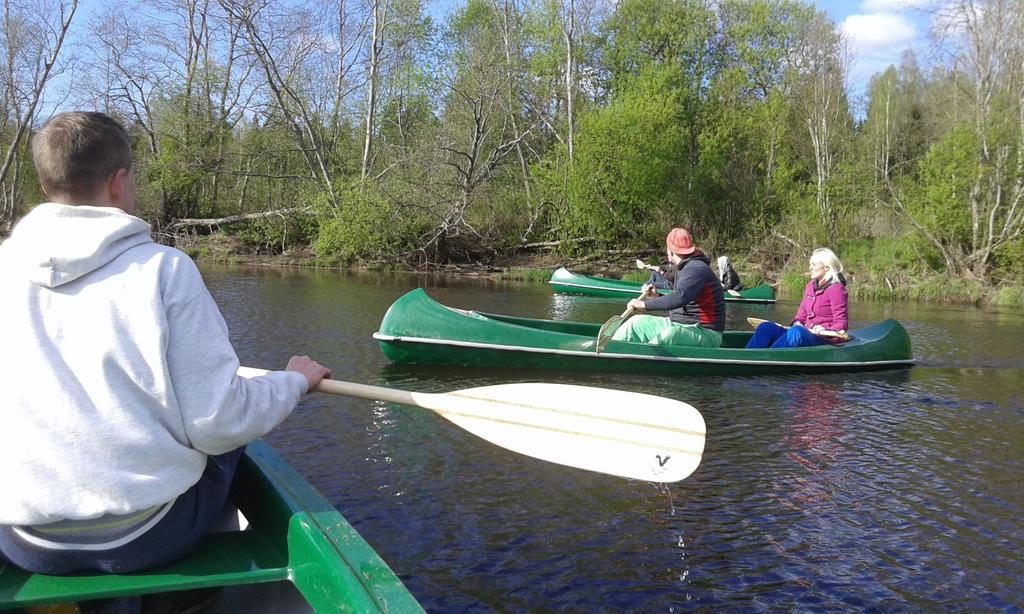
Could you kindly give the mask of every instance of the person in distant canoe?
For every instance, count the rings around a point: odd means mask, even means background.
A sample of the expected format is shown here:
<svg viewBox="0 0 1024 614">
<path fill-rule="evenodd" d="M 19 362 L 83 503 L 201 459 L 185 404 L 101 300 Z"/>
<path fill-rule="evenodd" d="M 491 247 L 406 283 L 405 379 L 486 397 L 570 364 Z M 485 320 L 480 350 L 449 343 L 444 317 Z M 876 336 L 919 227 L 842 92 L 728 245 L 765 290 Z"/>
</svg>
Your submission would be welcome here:
<svg viewBox="0 0 1024 614">
<path fill-rule="evenodd" d="M 653 286 L 656 289 L 672 289 L 676 273 L 678 269 L 671 261 L 666 261 L 659 264 L 656 268 L 652 268 L 646 284 Z"/>
<path fill-rule="evenodd" d="M 625 322 L 613 335 L 611 339 L 651 344 L 720 347 L 725 324 L 725 308 L 724 293 L 721 283 L 710 267 L 710 259 L 697 249 L 689 232 L 682 228 L 673 228 L 666 238 L 667 256 L 675 271 L 671 294 L 657 296 L 654 284 L 644 284 L 641 298 L 631 300 L 628 305 L 639 311 L 669 311 L 669 316 L 636 315 Z"/>
<path fill-rule="evenodd" d="M 841 342 L 841 338 L 831 335 L 826 337 L 820 334 L 828 331 L 842 335 L 848 330 L 848 299 L 842 265 L 835 253 L 825 247 L 813 251 L 809 260 L 809 269 L 810 280 L 804 290 L 803 297 L 790 327 L 786 328 L 773 322 L 764 322 L 758 325 L 747 344 L 746 348 L 787 348 L 822 345 Z"/>
<path fill-rule="evenodd" d="M 726 256 L 720 256 L 717 260 L 719 270 L 720 280 L 724 289 L 731 294 L 738 295 L 739 291 L 744 288 L 739 275 L 731 264 Z"/>
<path fill-rule="evenodd" d="M 304 355 L 291 357 L 285 370 L 250 379 L 237 376 L 239 364 L 224 321 L 192 260 L 180 251 L 153 242 L 148 224 L 134 215 L 136 194 L 129 134 L 116 120 L 102 113 L 74 112 L 55 115 L 30 140 L 40 185 L 50 201 L 30 210 L 0 247 L 0 313 L 4 314 L 5 335 L 0 349 L 0 547 L 0 569 L 7 562 L 28 571 L 53 575 L 90 571 L 124 573 L 164 564 L 188 554 L 220 518 L 243 446 L 274 429 L 330 371 Z"/>
</svg>

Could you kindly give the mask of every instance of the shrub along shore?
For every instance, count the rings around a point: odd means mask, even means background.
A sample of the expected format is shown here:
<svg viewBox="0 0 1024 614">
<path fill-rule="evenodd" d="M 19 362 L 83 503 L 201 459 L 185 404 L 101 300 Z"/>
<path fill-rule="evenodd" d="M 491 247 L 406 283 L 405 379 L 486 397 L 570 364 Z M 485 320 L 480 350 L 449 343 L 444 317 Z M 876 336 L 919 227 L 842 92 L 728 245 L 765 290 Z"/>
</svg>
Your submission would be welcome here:
<svg viewBox="0 0 1024 614">
<path fill-rule="evenodd" d="M 486 277 L 498 280 L 546 283 L 555 267 L 564 266 L 576 273 L 637 281 L 646 280 L 647 274 L 636 269 L 634 262 L 638 257 L 655 263 L 660 252 L 597 253 L 568 255 L 551 252 L 528 252 L 495 257 L 490 263 L 470 262 L 414 267 L 399 259 L 374 261 L 348 262 L 316 256 L 309 246 L 297 245 L 283 253 L 257 253 L 230 235 L 217 234 L 195 239 L 181 248 L 200 264 L 243 265 L 413 272 Z M 909 265 L 899 259 L 899 254 L 882 252 L 878 249 L 858 250 L 856 244 L 850 243 L 837 248 L 849 280 L 848 292 L 854 300 L 969 305 L 1010 309 L 1024 309 L 1024 286 L 1006 282 L 994 286 L 966 277 L 953 279 Z M 763 283 L 772 285 L 780 298 L 798 298 L 806 282 L 806 256 L 795 254 L 780 266 L 748 256 L 736 249 L 726 252 L 747 287 Z"/>
</svg>

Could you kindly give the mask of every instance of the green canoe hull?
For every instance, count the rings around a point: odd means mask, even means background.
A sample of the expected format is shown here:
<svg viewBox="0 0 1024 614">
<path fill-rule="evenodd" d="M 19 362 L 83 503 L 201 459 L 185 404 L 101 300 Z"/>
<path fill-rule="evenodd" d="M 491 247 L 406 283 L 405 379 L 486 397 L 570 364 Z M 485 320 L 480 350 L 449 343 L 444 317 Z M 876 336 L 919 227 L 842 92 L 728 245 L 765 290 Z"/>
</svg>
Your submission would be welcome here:
<svg viewBox="0 0 1024 614">
<path fill-rule="evenodd" d="M 872 370 L 907 367 L 913 364 L 910 339 L 905 329 L 895 320 L 888 320 L 863 329 L 850 331 L 852 340 L 841 345 L 782 349 L 743 349 L 751 332 L 725 332 L 721 348 L 666 346 L 611 341 L 600 355 L 595 353 L 595 343 L 600 324 L 522 318 L 455 309 L 436 303 L 421 289 L 416 289 L 399 298 L 388 310 L 374 336 L 387 358 L 399 364 L 437 364 L 478 367 L 523 368 L 630 373 L 655 373 L 684 375 L 794 373 Z"/>
<path fill-rule="evenodd" d="M 231 498 L 250 524 L 245 531 L 211 534 L 196 551 L 184 559 L 163 568 L 132 574 L 83 574 L 61 577 L 32 574 L 10 567 L 0 569 L 0 609 L 152 594 L 216 587 L 239 587 L 257 591 L 266 583 L 289 582 L 296 588 L 303 609 L 320 611 L 383 612 L 420 612 L 424 611 L 394 573 L 334 507 L 262 441 L 249 444 L 233 483 Z"/>
<path fill-rule="evenodd" d="M 585 276 L 572 273 L 564 268 L 559 268 L 552 275 L 549 282 L 554 292 L 596 297 L 630 299 L 639 295 L 643 283 L 598 277 Z M 725 293 L 726 302 L 751 303 L 774 303 L 776 299 L 774 291 L 768 284 L 763 284 L 739 291 L 740 297 Z M 659 294 L 667 294 L 671 290 L 659 290 Z"/>
</svg>

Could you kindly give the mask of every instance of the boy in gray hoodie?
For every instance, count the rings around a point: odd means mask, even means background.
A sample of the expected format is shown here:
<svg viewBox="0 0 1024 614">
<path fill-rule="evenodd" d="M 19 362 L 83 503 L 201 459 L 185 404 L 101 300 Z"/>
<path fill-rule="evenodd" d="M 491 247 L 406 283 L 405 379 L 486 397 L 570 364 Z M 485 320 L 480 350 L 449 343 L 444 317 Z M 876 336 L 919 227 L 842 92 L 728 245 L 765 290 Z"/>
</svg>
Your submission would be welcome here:
<svg viewBox="0 0 1024 614">
<path fill-rule="evenodd" d="M 329 371 L 308 357 L 293 357 L 285 370 L 247 380 L 235 374 L 240 364 L 228 338 L 228 329 L 192 260 L 180 251 L 152 242 L 149 225 L 133 215 L 136 202 L 130 143 L 125 128 L 103 113 L 73 113 L 56 115 L 32 139 L 33 156 L 40 182 L 50 202 L 38 205 L 20 221 L 0 248 L 0 313 L 4 314 L 5 337 L 0 354 L 0 557 L 30 571 L 57 575 L 85 571 L 129 572 L 171 562 L 193 549 L 220 515 L 242 447 L 276 427 Z"/>
</svg>

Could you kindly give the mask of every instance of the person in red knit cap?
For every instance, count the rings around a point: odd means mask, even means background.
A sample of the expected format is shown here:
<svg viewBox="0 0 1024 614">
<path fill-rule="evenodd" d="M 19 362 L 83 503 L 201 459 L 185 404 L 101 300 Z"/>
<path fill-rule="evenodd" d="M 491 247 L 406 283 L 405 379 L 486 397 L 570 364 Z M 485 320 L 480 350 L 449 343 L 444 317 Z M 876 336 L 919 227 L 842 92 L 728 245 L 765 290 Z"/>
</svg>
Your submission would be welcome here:
<svg viewBox="0 0 1024 614">
<path fill-rule="evenodd" d="M 710 259 L 697 248 L 688 230 L 674 227 L 665 238 L 668 260 L 676 269 L 671 293 L 659 297 L 653 284 L 645 284 L 642 291 L 643 297 L 631 300 L 629 305 L 638 311 L 667 311 L 669 316 L 638 315 L 625 322 L 613 335 L 613 340 L 664 345 L 680 345 L 710 347 L 720 347 L 725 324 L 724 288 L 710 266 Z"/>
</svg>

